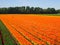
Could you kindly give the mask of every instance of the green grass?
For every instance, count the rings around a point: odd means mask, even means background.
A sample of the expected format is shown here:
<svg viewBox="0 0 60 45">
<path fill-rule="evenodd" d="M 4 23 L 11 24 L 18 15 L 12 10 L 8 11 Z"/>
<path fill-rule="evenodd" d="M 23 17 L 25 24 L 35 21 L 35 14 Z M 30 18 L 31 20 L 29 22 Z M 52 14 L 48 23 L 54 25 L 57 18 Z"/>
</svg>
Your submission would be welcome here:
<svg viewBox="0 0 60 45">
<path fill-rule="evenodd" d="M 37 15 L 37 16 L 41 15 L 39 16 L 60 16 L 60 14 L 34 14 L 36 15 L 32 14 L 35 16 Z"/>
<path fill-rule="evenodd" d="M 0 45 L 2 45 L 2 42 L 0 37 Z"/>
<path fill-rule="evenodd" d="M 43 14 L 41 15 L 48 16 L 60 16 L 60 14 Z"/>
<path fill-rule="evenodd" d="M 6 27 L 2 22 L 0 19 L 0 30 L 3 38 L 4 44 L 5 45 L 19 45 L 19 43 L 17 41 L 11 34 Z M 0 37 L 0 45 L 2 45 L 2 41 Z"/>
</svg>

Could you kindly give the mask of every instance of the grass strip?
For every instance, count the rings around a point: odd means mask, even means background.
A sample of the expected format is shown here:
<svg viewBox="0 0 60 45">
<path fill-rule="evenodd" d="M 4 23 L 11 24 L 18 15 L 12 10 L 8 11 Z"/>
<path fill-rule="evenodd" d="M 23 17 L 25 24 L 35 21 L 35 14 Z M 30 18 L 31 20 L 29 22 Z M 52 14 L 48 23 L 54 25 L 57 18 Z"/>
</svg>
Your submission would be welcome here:
<svg viewBox="0 0 60 45">
<path fill-rule="evenodd" d="M 18 43 L 16 43 L 16 41 L 10 33 L 6 27 L 0 19 L 0 30 L 4 41 L 4 45 L 18 45 Z"/>
</svg>

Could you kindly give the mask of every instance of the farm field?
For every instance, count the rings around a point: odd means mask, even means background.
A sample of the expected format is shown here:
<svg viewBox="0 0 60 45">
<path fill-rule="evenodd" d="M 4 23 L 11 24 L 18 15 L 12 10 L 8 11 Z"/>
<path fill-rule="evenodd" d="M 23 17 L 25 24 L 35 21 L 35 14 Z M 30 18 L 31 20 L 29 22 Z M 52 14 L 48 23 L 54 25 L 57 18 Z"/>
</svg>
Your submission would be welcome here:
<svg viewBox="0 0 60 45">
<path fill-rule="evenodd" d="M 12 35 L 13 36 L 14 36 L 19 43 L 21 45 L 60 45 L 60 16 L 40 16 L 39 14 L 35 15 L 37 14 L 0 14 L 0 19 L 4 24 L 6 26 L 8 30 Z M 12 45 L 15 45 L 13 42 Z M 1 39 L 1 35 L 0 33 L 0 37 Z M 1 44 L 1 40 L 0 38 L 0 42 Z M 0 25 L 0 27 L 2 23 L 0 22 L 1 23 Z M 10 43 L 9 45 L 11 45 Z M 1 30 L 1 29 L 0 28 L 0 30 Z M 4 33 L 5 33 L 5 32 L 4 31 Z M 7 38 L 7 40 L 8 40 L 8 39 Z M 17 45 L 18 45 L 18 44 L 17 43 Z"/>
</svg>

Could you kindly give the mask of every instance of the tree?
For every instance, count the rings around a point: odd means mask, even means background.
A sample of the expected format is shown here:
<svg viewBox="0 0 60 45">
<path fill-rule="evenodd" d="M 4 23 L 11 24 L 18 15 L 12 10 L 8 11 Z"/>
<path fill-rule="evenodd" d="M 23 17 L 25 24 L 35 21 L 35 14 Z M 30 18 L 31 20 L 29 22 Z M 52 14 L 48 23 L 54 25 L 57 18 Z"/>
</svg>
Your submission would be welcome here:
<svg viewBox="0 0 60 45">
<path fill-rule="evenodd" d="M 30 9 L 30 13 L 33 14 L 34 14 L 34 7 L 31 7 Z"/>
<path fill-rule="evenodd" d="M 8 9 L 8 13 L 12 13 L 12 14 L 16 12 L 15 8 L 11 7 L 9 8 Z"/>
<path fill-rule="evenodd" d="M 54 14 L 56 13 L 56 10 L 53 8 L 51 8 L 51 13 Z"/>
<path fill-rule="evenodd" d="M 30 12 L 30 7 L 28 5 L 26 8 L 26 13 L 29 14 Z"/>
<path fill-rule="evenodd" d="M 56 11 L 58 12 L 56 13 L 60 13 L 60 9 Z"/>
<path fill-rule="evenodd" d="M 23 6 L 19 8 L 20 13 L 25 13 L 25 7 Z"/>
<path fill-rule="evenodd" d="M 5 8 L 0 8 L 0 14 L 4 13 L 2 14 L 7 13 L 7 10 L 9 9 Z"/>
<path fill-rule="evenodd" d="M 56 13 L 56 10 L 53 8 L 47 8 L 47 10 L 46 10 L 48 14 L 52 14 Z"/>
<path fill-rule="evenodd" d="M 23 6 L 21 7 L 14 7 L 4 8 L 0 8 L 0 14 L 55 14 L 60 13 L 60 9 L 56 10 L 54 9 L 56 8 L 51 8 L 43 9 L 39 7 L 32 7 L 26 6 L 28 7 Z"/>
</svg>

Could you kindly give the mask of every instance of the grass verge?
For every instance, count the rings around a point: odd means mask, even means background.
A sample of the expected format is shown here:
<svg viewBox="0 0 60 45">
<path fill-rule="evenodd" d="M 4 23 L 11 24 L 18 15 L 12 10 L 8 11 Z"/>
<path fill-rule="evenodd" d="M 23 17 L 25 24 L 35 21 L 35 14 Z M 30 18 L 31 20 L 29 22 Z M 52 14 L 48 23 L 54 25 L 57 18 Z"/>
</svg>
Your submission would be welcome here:
<svg viewBox="0 0 60 45">
<path fill-rule="evenodd" d="M 17 41 L 11 34 L 6 27 L 0 19 L 0 29 L 1 33 L 0 38 L 0 45 L 1 45 L 5 44 L 3 45 L 20 45 Z M 2 44 L 1 35 L 2 35 L 3 40 L 3 44 Z"/>
</svg>

